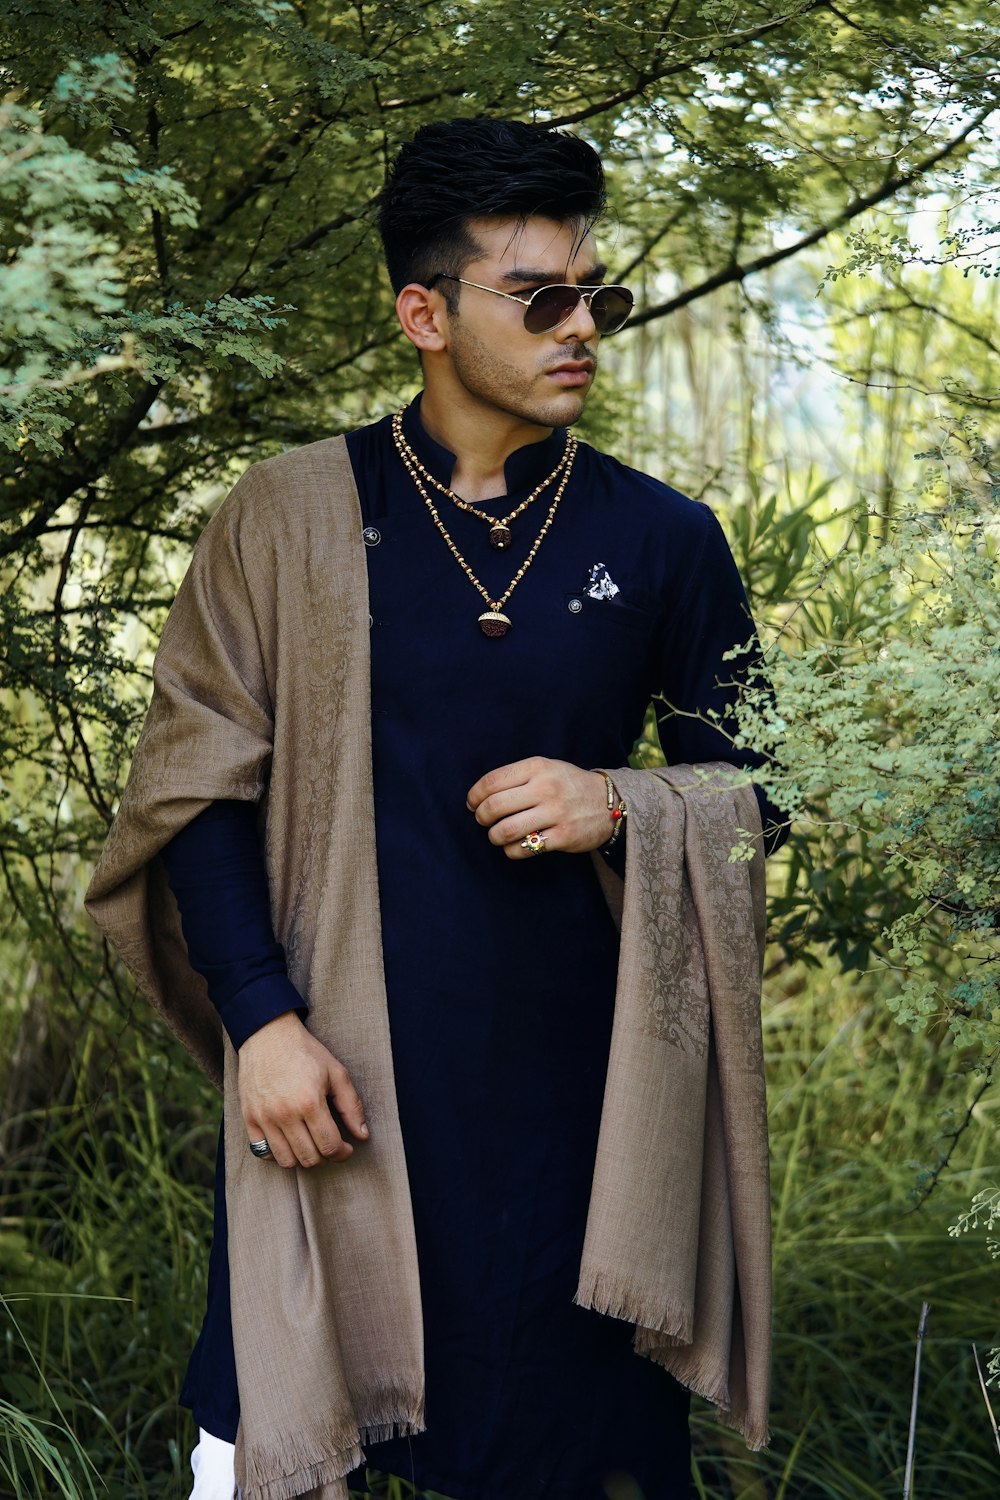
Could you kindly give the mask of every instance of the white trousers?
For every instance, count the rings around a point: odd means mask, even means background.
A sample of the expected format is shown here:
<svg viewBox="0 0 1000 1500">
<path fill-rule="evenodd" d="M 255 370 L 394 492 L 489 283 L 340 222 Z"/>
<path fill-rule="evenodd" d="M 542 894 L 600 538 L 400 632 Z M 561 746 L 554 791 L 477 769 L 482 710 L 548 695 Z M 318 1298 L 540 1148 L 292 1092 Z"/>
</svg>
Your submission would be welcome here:
<svg viewBox="0 0 1000 1500">
<path fill-rule="evenodd" d="M 227 1442 L 199 1429 L 199 1441 L 191 1453 L 191 1466 L 194 1477 L 194 1484 L 189 1500 L 240 1500 L 240 1494 L 235 1481 L 235 1445 Z"/>
</svg>

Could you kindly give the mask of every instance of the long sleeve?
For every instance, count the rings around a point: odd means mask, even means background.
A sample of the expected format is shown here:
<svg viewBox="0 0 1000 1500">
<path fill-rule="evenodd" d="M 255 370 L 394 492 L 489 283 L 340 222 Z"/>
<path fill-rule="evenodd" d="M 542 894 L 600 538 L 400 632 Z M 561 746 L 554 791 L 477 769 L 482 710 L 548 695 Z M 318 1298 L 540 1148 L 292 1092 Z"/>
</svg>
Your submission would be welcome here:
<svg viewBox="0 0 1000 1500">
<path fill-rule="evenodd" d="M 236 1049 L 264 1024 L 293 1009 L 304 1018 L 308 1009 L 288 977 L 283 948 L 275 939 L 271 920 L 267 877 L 256 832 L 256 807 L 248 801 L 216 800 L 206 807 L 160 851 L 180 911 L 182 928 L 192 966 L 205 977 L 210 997 Z"/>
<path fill-rule="evenodd" d="M 762 757 L 749 749 L 735 747 L 729 737 L 738 730 L 733 710 L 740 689 L 748 680 L 749 671 L 762 660 L 746 592 L 720 524 L 708 508 L 703 506 L 703 532 L 700 550 L 691 563 L 688 586 L 671 614 L 665 634 L 660 663 L 661 696 L 654 701 L 661 744 L 668 763 L 728 762 L 746 769 L 762 765 Z M 755 787 L 768 854 L 779 848 L 787 836 L 784 815 Z M 724 653 L 753 639 L 753 650 L 726 661 Z"/>
</svg>

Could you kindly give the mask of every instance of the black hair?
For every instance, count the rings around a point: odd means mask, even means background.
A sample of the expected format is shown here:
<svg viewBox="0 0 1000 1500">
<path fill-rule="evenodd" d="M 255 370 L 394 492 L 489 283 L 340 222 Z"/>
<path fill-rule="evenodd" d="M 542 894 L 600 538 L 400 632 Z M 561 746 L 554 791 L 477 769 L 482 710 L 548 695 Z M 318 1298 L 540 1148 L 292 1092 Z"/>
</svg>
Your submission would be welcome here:
<svg viewBox="0 0 1000 1500">
<path fill-rule="evenodd" d="M 379 224 L 389 276 L 395 293 L 410 282 L 425 284 L 439 271 L 458 277 L 480 250 L 468 227 L 468 219 L 484 216 L 527 217 L 538 214 L 560 222 L 579 220 L 582 234 L 600 218 L 606 202 L 603 167 L 596 151 L 581 138 L 544 125 L 480 117 L 427 124 L 399 151 L 379 200 Z M 443 282 L 440 289 L 453 310 L 460 289 L 451 282 Z"/>
</svg>

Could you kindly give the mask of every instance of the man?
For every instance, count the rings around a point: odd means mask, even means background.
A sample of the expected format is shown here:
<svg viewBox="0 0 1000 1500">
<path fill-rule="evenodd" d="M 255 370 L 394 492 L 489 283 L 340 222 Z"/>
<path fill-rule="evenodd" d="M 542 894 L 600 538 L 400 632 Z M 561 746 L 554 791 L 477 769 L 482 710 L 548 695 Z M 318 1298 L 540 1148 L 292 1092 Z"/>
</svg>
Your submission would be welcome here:
<svg viewBox="0 0 1000 1500">
<path fill-rule="evenodd" d="M 458 1500 L 597 1500 L 628 1480 L 654 1500 L 688 1495 L 687 1386 L 715 1398 L 755 1446 L 766 1439 L 766 1146 L 754 975 L 759 981 L 759 881 L 727 858 L 740 828 L 757 833 L 754 794 L 687 772 L 665 779 L 624 766 L 653 694 L 670 762 L 739 762 L 728 735 L 736 684 L 752 657 L 724 658 L 753 634 L 742 585 L 711 512 L 573 439 L 605 337 L 625 323 L 632 295 L 606 283 L 593 232 L 604 203 L 601 162 L 586 142 L 545 128 L 488 119 L 426 126 L 400 154 L 381 202 L 381 230 L 401 328 L 420 355 L 423 392 L 402 414 L 252 468 L 204 533 L 158 651 L 153 704 L 89 903 L 148 991 L 211 1073 L 220 1069 L 206 993 L 225 1024 L 226 1121 L 208 1314 L 185 1388 L 203 1434 L 195 1462 L 197 1500 L 229 1500 L 237 1476 L 246 1500 L 345 1496 L 369 1463 Z M 620 939 L 611 913 L 628 861 Z"/>
</svg>

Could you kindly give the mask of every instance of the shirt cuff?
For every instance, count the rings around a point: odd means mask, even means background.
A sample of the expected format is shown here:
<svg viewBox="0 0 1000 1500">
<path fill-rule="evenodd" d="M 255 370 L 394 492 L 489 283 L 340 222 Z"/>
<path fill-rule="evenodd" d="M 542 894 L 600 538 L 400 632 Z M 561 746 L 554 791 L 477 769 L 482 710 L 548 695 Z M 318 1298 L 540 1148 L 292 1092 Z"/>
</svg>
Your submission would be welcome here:
<svg viewBox="0 0 1000 1500">
<path fill-rule="evenodd" d="M 249 982 L 218 1005 L 219 1014 L 233 1046 L 238 1050 L 248 1038 L 277 1017 L 290 1011 L 295 1011 L 303 1022 L 309 1013 L 299 992 L 285 974 L 265 974 Z"/>
</svg>

